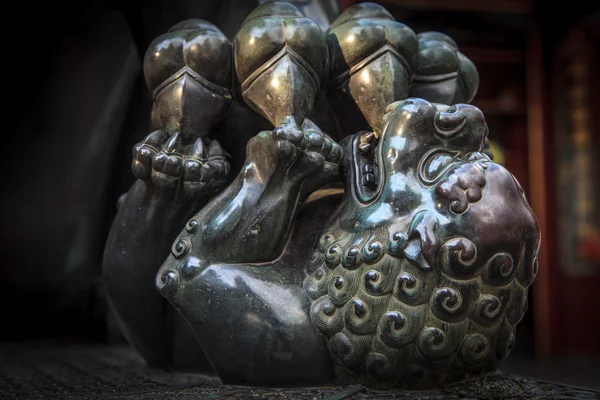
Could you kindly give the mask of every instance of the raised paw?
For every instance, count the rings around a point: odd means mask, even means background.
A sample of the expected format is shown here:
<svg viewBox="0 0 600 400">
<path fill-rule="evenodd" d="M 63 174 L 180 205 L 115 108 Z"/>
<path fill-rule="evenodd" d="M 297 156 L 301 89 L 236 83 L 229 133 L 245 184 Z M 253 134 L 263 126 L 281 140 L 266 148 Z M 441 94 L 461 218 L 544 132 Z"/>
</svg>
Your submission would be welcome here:
<svg viewBox="0 0 600 400">
<path fill-rule="evenodd" d="M 450 211 L 456 214 L 463 214 L 468 208 L 469 204 L 475 203 L 482 199 L 482 189 L 486 184 L 485 170 L 487 166 L 485 162 L 474 162 L 472 163 L 465 163 L 460 165 L 451 171 L 446 178 L 439 182 L 436 189 L 438 196 L 447 201 Z"/>
<path fill-rule="evenodd" d="M 326 134 L 319 129 L 312 121 L 305 119 L 302 128 L 304 134 L 303 151 L 299 156 L 298 161 L 290 171 L 291 177 L 296 176 L 306 181 L 304 191 L 311 192 L 328 183 L 335 179 L 339 174 L 339 166 L 342 160 L 343 154 L 342 148 Z"/>
<path fill-rule="evenodd" d="M 339 166 L 343 157 L 343 150 L 336 142 L 318 128 L 312 121 L 305 119 L 300 127 L 293 116 L 289 116 L 284 119 L 283 123 L 272 131 L 263 131 L 249 143 L 247 165 L 255 167 L 261 176 L 271 175 L 277 181 L 283 184 L 301 186 L 304 193 L 309 193 L 321 187 L 335 179 L 339 174 Z"/>
<path fill-rule="evenodd" d="M 214 196 L 226 186 L 230 167 L 227 160 L 228 154 L 217 141 L 206 138 L 198 138 L 190 145 L 184 147 L 179 133 L 169 134 L 163 130 L 158 130 L 150 134 L 141 142 L 134 147 L 133 156 L 132 171 L 136 177 L 164 191 L 172 191 L 182 189 L 191 199 L 202 195 Z"/>
<path fill-rule="evenodd" d="M 318 126 L 306 118 L 300 128 L 296 125 L 293 117 L 289 117 L 281 127 L 276 128 L 273 132 L 273 137 L 276 141 L 278 147 L 288 155 L 287 165 L 280 165 L 286 169 L 286 178 L 289 182 L 303 184 L 303 191 L 311 192 L 330 182 L 338 176 L 340 163 L 342 158 L 343 152 L 340 146 L 326 134 L 321 131 Z"/>
<path fill-rule="evenodd" d="M 134 146 L 133 153 L 132 172 L 137 178 L 145 181 L 151 178 L 153 158 L 168 139 L 168 134 L 163 130 L 158 130 L 149 134 L 139 143 Z"/>
</svg>

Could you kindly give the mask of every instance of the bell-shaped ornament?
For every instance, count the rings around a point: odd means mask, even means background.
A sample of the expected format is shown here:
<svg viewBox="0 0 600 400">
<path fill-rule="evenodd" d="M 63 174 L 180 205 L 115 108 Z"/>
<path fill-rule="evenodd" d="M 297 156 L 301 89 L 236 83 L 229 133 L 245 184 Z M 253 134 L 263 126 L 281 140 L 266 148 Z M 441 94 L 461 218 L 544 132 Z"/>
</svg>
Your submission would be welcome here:
<svg viewBox="0 0 600 400">
<path fill-rule="evenodd" d="M 318 25 L 304 16 L 292 4 L 280 2 L 270 2 L 260 6 L 248 16 L 234 40 L 235 65 L 237 74 L 242 86 L 242 95 L 245 102 L 254 110 L 265 117 L 275 126 L 279 126 L 286 116 L 294 116 L 299 123 L 312 112 L 315 99 L 328 65 L 327 49 L 324 36 Z"/>
</svg>

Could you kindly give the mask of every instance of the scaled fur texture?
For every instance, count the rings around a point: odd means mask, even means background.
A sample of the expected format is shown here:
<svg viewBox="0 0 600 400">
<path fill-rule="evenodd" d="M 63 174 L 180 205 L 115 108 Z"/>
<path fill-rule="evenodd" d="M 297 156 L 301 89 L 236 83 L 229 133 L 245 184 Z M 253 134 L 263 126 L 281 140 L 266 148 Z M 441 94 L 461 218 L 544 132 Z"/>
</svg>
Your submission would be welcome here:
<svg viewBox="0 0 600 400">
<path fill-rule="evenodd" d="M 435 163 L 435 168 L 405 168 L 404 171 L 416 171 L 423 190 L 420 203 L 381 226 L 359 230 L 345 227 L 339 215 L 320 238 L 310 263 L 304 289 L 312 301 L 310 316 L 316 329 L 326 337 L 340 383 L 357 382 L 378 388 L 426 388 L 491 371 L 508 355 L 514 345 L 515 327 L 527 309 L 527 288 L 535 278 L 538 264 L 539 230 L 519 184 L 508 171 L 481 153 L 470 153 L 468 148 L 447 159 L 446 168 Z M 421 129 L 419 141 L 440 135 L 433 127 L 419 122 L 420 118 L 439 117 L 439 109 L 421 100 L 417 112 L 412 113 L 410 104 L 399 111 L 405 115 L 391 122 L 388 130 L 408 132 L 413 124 Z M 468 114 L 452 134 L 458 138 L 467 131 L 472 120 Z M 436 152 L 426 149 L 416 156 L 420 165 L 428 165 Z M 481 127 L 466 134 L 481 135 L 477 143 L 484 143 L 488 128 Z M 447 109 L 451 113 L 460 114 L 461 110 Z M 389 175 L 384 164 L 380 172 Z M 402 165 L 396 165 L 394 171 L 402 171 Z M 437 207 L 423 207 L 426 202 Z"/>
</svg>

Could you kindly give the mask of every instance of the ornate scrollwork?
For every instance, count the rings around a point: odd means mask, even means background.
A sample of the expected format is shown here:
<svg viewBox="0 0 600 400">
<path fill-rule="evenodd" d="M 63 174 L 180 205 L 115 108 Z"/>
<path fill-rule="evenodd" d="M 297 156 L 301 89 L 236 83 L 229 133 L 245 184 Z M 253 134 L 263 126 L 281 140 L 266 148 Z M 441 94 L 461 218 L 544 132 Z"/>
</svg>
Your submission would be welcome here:
<svg viewBox="0 0 600 400">
<path fill-rule="evenodd" d="M 354 269 L 358 267 L 362 263 L 362 259 L 360 250 L 356 247 L 350 247 L 343 253 L 342 258 L 342 264 L 345 268 L 350 269 Z"/>
<path fill-rule="evenodd" d="M 459 279 L 470 279 L 478 275 L 481 267 L 476 264 L 477 258 L 477 249 L 474 243 L 466 238 L 457 238 L 446 241 L 441 247 L 439 255 L 439 266 L 448 276 Z"/>
<path fill-rule="evenodd" d="M 397 277 L 394 289 L 394 295 L 400 300 L 406 303 L 406 304 L 415 305 L 422 303 L 427 297 L 429 293 L 424 286 L 424 281 L 408 272 L 403 272 Z"/>
<path fill-rule="evenodd" d="M 342 256 L 342 248 L 338 245 L 331 245 L 327 250 L 325 254 L 325 257 L 327 265 L 334 267 L 340 263 Z"/>
<path fill-rule="evenodd" d="M 344 315 L 345 326 L 352 332 L 360 335 L 374 332 L 378 322 L 375 314 L 371 311 L 369 306 L 364 301 L 359 298 L 355 297 L 346 304 Z"/>
<path fill-rule="evenodd" d="M 435 148 L 428 151 L 421 159 L 418 166 L 418 177 L 420 181 L 424 186 L 428 187 L 435 186 L 451 168 L 454 167 L 457 160 L 461 159 L 461 153 L 457 151 L 452 152 L 445 148 Z"/>
<path fill-rule="evenodd" d="M 473 320 L 477 323 L 483 326 L 491 326 L 496 324 L 503 318 L 504 304 L 497 296 L 490 294 L 483 294 L 478 298 L 474 311 Z"/>
<path fill-rule="evenodd" d="M 328 292 L 331 299 L 336 306 L 343 306 L 356 294 L 360 285 L 362 274 L 360 270 L 352 271 L 346 270 L 342 270 L 338 268 L 331 275 L 328 286 Z"/>
<path fill-rule="evenodd" d="M 422 354 L 427 358 L 433 360 L 439 360 L 450 357 L 454 353 L 455 348 L 458 344 L 452 342 L 452 341 L 443 330 L 436 327 L 427 327 L 422 330 L 417 339 L 417 347 Z"/>
<path fill-rule="evenodd" d="M 381 271 L 373 269 L 370 269 L 365 273 L 364 278 L 364 286 L 367 293 L 373 296 L 380 296 L 388 294 L 393 288 L 394 281 L 391 275 L 386 274 Z"/>
<path fill-rule="evenodd" d="M 401 253 L 404 248 L 406 244 L 408 239 L 406 235 L 402 232 L 394 232 L 390 231 L 390 236 L 389 234 L 387 249 L 389 253 L 393 255 L 397 255 L 401 254 Z"/>
<path fill-rule="evenodd" d="M 383 244 L 378 241 L 373 241 L 364 245 L 362 251 L 362 259 L 367 263 L 373 263 L 379 260 L 383 253 Z"/>
<path fill-rule="evenodd" d="M 330 346 L 333 357 L 341 364 L 350 368 L 354 368 L 360 365 L 364 358 L 364 351 L 357 343 L 353 343 L 351 339 L 344 333 L 340 332 L 335 334 L 330 341 Z"/>
<path fill-rule="evenodd" d="M 393 348 L 400 348 L 405 346 L 412 342 L 418 333 L 417 324 L 409 319 L 400 311 L 387 311 L 382 317 L 379 323 L 379 338 L 387 345 Z"/>
<path fill-rule="evenodd" d="M 186 238 L 182 238 L 175 242 L 172 247 L 172 253 L 175 257 L 176 258 L 182 258 L 186 256 L 191 250 L 191 242 Z"/>
<path fill-rule="evenodd" d="M 307 277 L 304 283 L 304 289 L 311 298 L 316 299 L 323 295 L 327 293 L 328 287 L 328 276 L 330 275 L 330 271 L 322 267 L 318 267 L 309 277 Z"/>
<path fill-rule="evenodd" d="M 460 345 L 460 355 L 462 360 L 465 364 L 472 365 L 476 364 L 486 359 L 491 350 L 489 341 L 486 337 L 478 333 L 466 335 Z"/>
<path fill-rule="evenodd" d="M 186 224 L 185 228 L 188 233 L 192 234 L 196 232 L 198 230 L 199 226 L 199 222 L 195 219 L 190 219 Z"/>
<path fill-rule="evenodd" d="M 310 314 L 312 320 L 318 330 L 328 336 L 330 336 L 341 331 L 344 327 L 344 323 L 342 314 L 342 310 L 336 307 L 328 297 L 322 297 L 312 304 Z"/>
<path fill-rule="evenodd" d="M 336 239 L 335 238 L 332 233 L 327 233 L 322 235 L 319 239 L 318 244 L 318 249 L 322 252 L 326 251 Z"/>
<path fill-rule="evenodd" d="M 431 308 L 434 314 L 443 321 L 454 322 L 458 321 L 467 316 L 466 313 L 469 307 L 468 299 L 463 299 L 463 295 L 458 291 L 452 288 L 444 287 L 435 290 L 433 295 L 431 298 Z"/>
<path fill-rule="evenodd" d="M 505 252 L 500 252 L 493 255 L 487 263 L 484 269 L 483 278 L 489 284 L 497 286 L 503 286 L 511 282 L 516 274 L 517 269 L 515 264 L 511 255 Z"/>
</svg>

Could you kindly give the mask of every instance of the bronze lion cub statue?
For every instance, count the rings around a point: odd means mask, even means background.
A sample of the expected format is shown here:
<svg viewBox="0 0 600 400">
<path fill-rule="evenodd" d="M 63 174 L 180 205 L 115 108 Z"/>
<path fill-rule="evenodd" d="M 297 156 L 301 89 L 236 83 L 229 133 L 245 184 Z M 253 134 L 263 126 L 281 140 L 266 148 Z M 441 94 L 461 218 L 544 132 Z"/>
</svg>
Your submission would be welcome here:
<svg viewBox="0 0 600 400">
<path fill-rule="evenodd" d="M 510 172 L 490 159 L 487 124 L 481 110 L 466 103 L 474 96 L 478 82 L 477 70 L 450 38 L 437 32 L 417 35 L 379 6 L 364 2 L 345 11 L 326 34 L 289 3 L 265 3 L 249 15 L 234 41 L 233 52 L 239 87 L 228 87 L 222 71 L 210 80 L 204 70 L 220 57 L 228 67 L 228 43 L 219 30 L 205 22 L 180 24 L 172 35 L 161 38 L 151 50 L 161 61 L 146 60 L 154 78 L 166 64 L 160 51 L 188 55 L 167 76 L 169 91 L 155 98 L 154 112 L 159 129 L 134 149 L 134 171 L 140 179 L 123 199 L 105 254 L 105 275 L 113 308 L 129 340 L 155 365 L 176 367 L 165 350 L 169 342 L 190 350 L 186 358 L 196 371 L 217 374 L 224 383 L 280 386 L 360 383 L 375 388 L 430 388 L 493 371 L 514 345 L 515 327 L 527 309 L 527 289 L 536 277 L 540 242 L 539 226 L 519 183 Z M 228 181 L 229 153 L 212 136 L 219 135 L 218 120 L 228 118 L 225 109 L 229 103 L 241 104 L 267 119 L 275 129 L 261 131 L 247 142 L 245 160 L 233 181 Z M 157 289 L 174 308 L 140 289 L 154 275 Z M 331 136 L 321 131 L 333 114 L 341 122 Z M 338 101 L 355 101 L 344 115 Z M 193 110 L 193 98 L 201 99 L 203 106 Z M 178 321 L 181 315 L 193 333 Z M 358 123 L 354 111 L 365 119 Z M 354 123 L 351 135 L 344 130 Z"/>
</svg>

